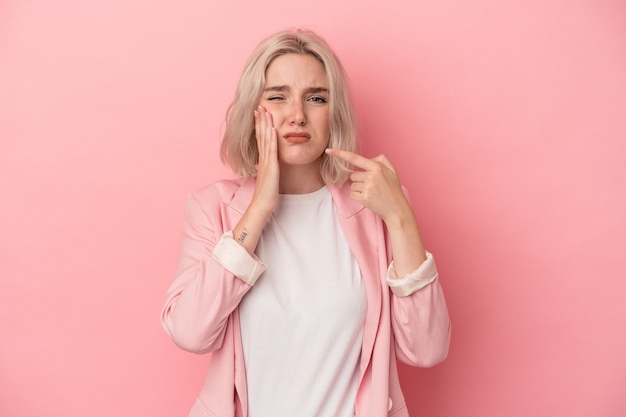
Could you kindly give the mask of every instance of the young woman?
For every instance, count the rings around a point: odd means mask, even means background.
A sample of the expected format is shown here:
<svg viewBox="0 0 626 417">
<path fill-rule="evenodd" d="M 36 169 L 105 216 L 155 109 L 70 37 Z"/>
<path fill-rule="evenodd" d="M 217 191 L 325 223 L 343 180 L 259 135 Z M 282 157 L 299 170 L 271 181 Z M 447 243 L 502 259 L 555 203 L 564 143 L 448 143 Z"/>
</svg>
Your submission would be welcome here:
<svg viewBox="0 0 626 417">
<path fill-rule="evenodd" d="M 396 359 L 415 366 L 434 366 L 447 356 L 450 334 L 449 317 L 432 256 L 424 250 L 415 217 L 392 163 L 383 155 L 370 159 L 356 154 L 355 126 L 345 75 L 338 59 L 320 36 L 308 31 L 284 31 L 269 37 L 257 47 L 245 67 L 229 112 L 221 150 L 222 157 L 239 179 L 219 181 L 190 195 L 187 202 L 181 254 L 177 276 L 167 293 L 161 320 L 166 331 L 180 348 L 197 353 L 212 352 L 206 381 L 189 416 L 307 417 L 409 416 L 397 375 Z"/>
</svg>

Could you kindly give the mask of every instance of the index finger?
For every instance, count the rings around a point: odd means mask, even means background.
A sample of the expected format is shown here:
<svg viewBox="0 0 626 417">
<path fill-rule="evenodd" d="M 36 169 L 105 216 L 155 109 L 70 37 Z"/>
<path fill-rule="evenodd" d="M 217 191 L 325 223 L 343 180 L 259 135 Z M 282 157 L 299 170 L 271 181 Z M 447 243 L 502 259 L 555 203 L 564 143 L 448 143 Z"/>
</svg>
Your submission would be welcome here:
<svg viewBox="0 0 626 417">
<path fill-rule="evenodd" d="M 373 161 L 356 153 L 339 149 L 331 148 L 327 148 L 325 151 L 328 155 L 339 158 L 353 165 L 362 169 L 367 170 L 373 168 L 377 163 Z"/>
</svg>

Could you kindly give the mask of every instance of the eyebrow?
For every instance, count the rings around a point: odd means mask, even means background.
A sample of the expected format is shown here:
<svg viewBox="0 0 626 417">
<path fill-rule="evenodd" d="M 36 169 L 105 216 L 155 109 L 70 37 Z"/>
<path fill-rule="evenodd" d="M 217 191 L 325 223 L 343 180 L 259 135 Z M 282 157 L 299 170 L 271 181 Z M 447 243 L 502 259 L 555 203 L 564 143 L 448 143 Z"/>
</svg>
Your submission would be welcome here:
<svg viewBox="0 0 626 417">
<path fill-rule="evenodd" d="M 263 90 L 265 92 L 281 92 L 290 90 L 289 86 L 285 85 L 279 85 L 277 86 L 272 86 L 268 87 Z M 328 89 L 324 87 L 310 87 L 305 90 L 305 93 L 328 93 Z"/>
</svg>

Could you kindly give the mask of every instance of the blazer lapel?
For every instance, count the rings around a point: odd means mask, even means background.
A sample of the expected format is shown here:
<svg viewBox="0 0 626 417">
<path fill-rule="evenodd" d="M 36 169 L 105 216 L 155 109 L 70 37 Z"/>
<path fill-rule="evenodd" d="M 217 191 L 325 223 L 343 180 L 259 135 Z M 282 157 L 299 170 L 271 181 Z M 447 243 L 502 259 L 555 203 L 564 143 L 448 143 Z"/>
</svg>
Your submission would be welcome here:
<svg viewBox="0 0 626 417">
<path fill-rule="evenodd" d="M 254 193 L 256 180 L 253 178 L 248 179 L 238 180 L 242 182 L 241 183 L 239 188 L 234 195 L 232 199 L 229 203 L 230 208 L 234 209 L 238 213 L 241 215 L 245 212 L 251 201 Z M 234 223 L 231 227 L 235 227 Z"/>
<path fill-rule="evenodd" d="M 382 303 L 382 293 L 380 279 L 380 267 L 379 256 L 385 253 L 385 248 L 380 246 L 384 240 L 380 234 L 382 225 L 380 219 L 372 212 L 359 203 L 350 198 L 350 186 L 347 182 L 341 187 L 330 185 L 329 186 L 339 218 L 340 224 L 353 254 L 359 265 L 365 283 L 368 302 L 365 323 L 361 361 L 361 374 L 365 373 L 371 357 L 379 323 Z"/>
</svg>

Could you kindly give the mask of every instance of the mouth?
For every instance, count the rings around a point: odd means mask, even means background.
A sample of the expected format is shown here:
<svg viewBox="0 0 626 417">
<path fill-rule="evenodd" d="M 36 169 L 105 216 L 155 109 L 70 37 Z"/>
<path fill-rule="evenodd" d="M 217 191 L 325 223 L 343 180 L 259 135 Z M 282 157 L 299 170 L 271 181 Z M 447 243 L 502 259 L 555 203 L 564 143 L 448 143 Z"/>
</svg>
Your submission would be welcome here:
<svg viewBox="0 0 626 417">
<path fill-rule="evenodd" d="M 307 133 L 303 132 L 291 132 L 284 135 L 283 136 L 286 140 L 292 143 L 302 143 L 307 141 L 310 140 L 311 136 Z"/>
</svg>

